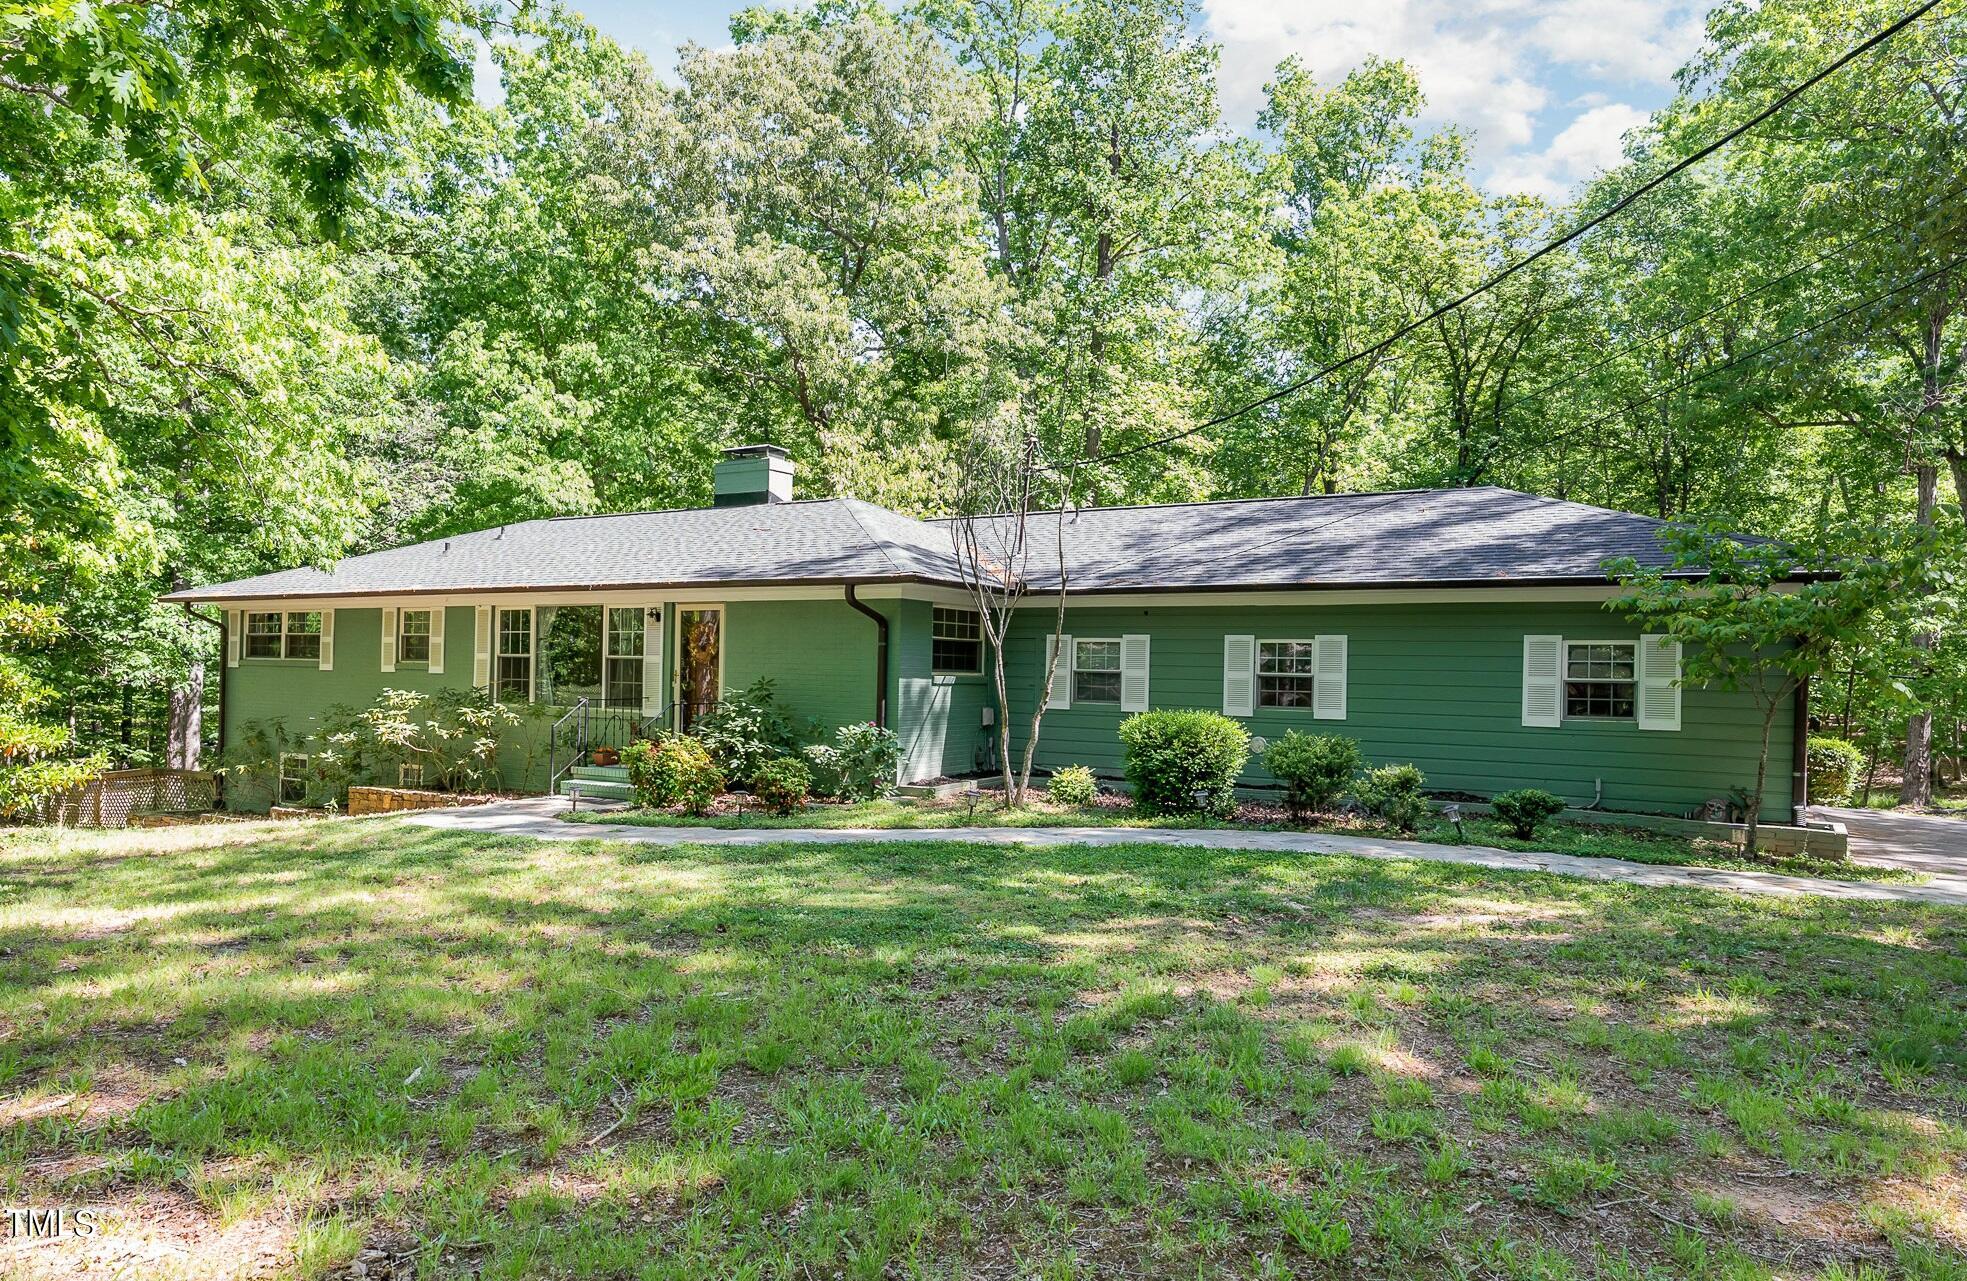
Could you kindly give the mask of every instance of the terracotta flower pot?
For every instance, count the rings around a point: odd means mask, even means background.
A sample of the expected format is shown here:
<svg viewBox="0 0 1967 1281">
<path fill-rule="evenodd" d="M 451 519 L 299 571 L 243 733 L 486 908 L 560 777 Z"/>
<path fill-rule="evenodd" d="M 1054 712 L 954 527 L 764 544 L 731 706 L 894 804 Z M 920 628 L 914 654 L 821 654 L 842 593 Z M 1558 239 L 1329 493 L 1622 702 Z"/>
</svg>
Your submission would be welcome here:
<svg viewBox="0 0 1967 1281">
<path fill-rule="evenodd" d="M 612 747 L 596 747 L 592 753 L 593 762 L 596 766 L 605 767 L 619 765 L 620 756 L 619 751 Z"/>
</svg>

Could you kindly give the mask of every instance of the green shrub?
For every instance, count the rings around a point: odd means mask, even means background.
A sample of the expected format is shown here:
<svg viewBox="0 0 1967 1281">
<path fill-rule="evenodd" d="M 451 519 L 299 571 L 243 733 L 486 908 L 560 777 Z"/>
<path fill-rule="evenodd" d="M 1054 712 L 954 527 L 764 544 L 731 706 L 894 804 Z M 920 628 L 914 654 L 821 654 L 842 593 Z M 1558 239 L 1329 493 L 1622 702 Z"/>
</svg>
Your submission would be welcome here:
<svg viewBox="0 0 1967 1281">
<path fill-rule="evenodd" d="M 727 779 L 744 786 L 755 782 L 758 770 L 768 762 L 791 755 L 796 749 L 798 737 L 790 718 L 778 705 L 771 678 L 765 677 L 725 696 L 691 725 L 690 734 L 702 742 Z"/>
<path fill-rule="evenodd" d="M 802 807 L 810 795 L 812 784 L 812 773 L 801 760 L 791 757 L 779 757 L 766 762 L 757 768 L 751 782 L 751 790 L 774 814 L 791 815 Z"/>
<path fill-rule="evenodd" d="M 1047 796 L 1053 802 L 1060 805 L 1079 806 L 1091 804 L 1097 792 L 1096 780 L 1090 768 L 1075 765 L 1061 768 L 1052 774 L 1047 784 Z"/>
<path fill-rule="evenodd" d="M 1412 764 L 1396 764 L 1377 768 L 1366 772 L 1354 787 L 1354 797 L 1369 817 L 1405 833 L 1413 833 L 1432 811 L 1422 791 L 1425 780 L 1421 771 Z"/>
<path fill-rule="evenodd" d="M 1226 817 L 1234 811 L 1233 786 L 1248 757 L 1248 733 L 1240 723 L 1218 713 L 1200 710 L 1138 712 L 1123 721 L 1117 732 L 1125 750 L 1125 774 L 1133 789 L 1135 802 L 1144 812 L 1175 814 L 1202 812 Z"/>
<path fill-rule="evenodd" d="M 1357 741 L 1340 736 L 1304 735 L 1293 729 L 1267 747 L 1262 758 L 1266 769 L 1284 785 L 1286 806 L 1295 819 L 1311 813 L 1328 812 L 1350 785 L 1362 761 Z"/>
<path fill-rule="evenodd" d="M 652 741 L 639 741 L 624 749 L 622 756 L 639 805 L 656 808 L 680 806 L 692 815 L 705 813 L 725 784 L 721 773 L 706 747 L 694 737 L 675 735 Z"/>
<path fill-rule="evenodd" d="M 1533 839 L 1539 826 L 1565 809 L 1565 801 L 1551 793 L 1533 787 L 1504 792 L 1492 797 L 1491 810 L 1515 838 L 1523 840 Z"/>
<path fill-rule="evenodd" d="M 805 756 L 814 768 L 814 775 L 822 793 L 847 801 L 869 800 L 884 794 L 894 783 L 900 755 L 899 737 L 892 731 L 869 722 L 838 726 L 832 744 L 816 744 L 805 748 Z"/>
<path fill-rule="evenodd" d="M 1808 739 L 1806 750 L 1808 777 L 1808 799 L 1810 803 L 1836 805 L 1848 800 L 1865 762 L 1864 753 L 1855 745 L 1845 740 L 1828 736 L 1813 736 Z"/>
</svg>

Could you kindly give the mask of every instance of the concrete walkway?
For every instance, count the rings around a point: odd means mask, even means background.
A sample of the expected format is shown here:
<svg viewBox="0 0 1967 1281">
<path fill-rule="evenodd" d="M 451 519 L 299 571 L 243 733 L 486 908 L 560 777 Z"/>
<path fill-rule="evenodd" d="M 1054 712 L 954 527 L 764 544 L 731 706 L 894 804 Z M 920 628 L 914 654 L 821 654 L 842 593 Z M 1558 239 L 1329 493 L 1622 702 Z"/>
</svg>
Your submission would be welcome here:
<svg viewBox="0 0 1967 1281">
<path fill-rule="evenodd" d="M 1810 811 L 1813 818 L 1846 824 L 1850 839 L 1850 852 L 1854 861 L 1915 871 L 1939 878 L 1967 880 L 1967 818 L 1817 806 Z"/>
<path fill-rule="evenodd" d="M 565 798 L 539 797 L 414 815 L 407 822 L 442 829 L 566 841 L 601 839 L 656 845 L 741 845 L 951 841 L 1001 846 L 1132 845 L 1145 844 L 1306 854 L 1339 854 L 1385 860 L 1446 862 L 1509 870 L 1550 872 L 1596 880 L 1659 887 L 1690 887 L 1779 896 L 1809 896 L 1967 906 L 1967 875 L 1935 875 L 1930 883 L 1919 885 L 1823 879 L 1764 872 L 1653 865 L 1617 859 L 1436 844 L 1358 836 L 1271 831 L 1090 827 L 903 829 L 732 829 L 697 827 L 657 827 L 563 821 Z"/>
</svg>

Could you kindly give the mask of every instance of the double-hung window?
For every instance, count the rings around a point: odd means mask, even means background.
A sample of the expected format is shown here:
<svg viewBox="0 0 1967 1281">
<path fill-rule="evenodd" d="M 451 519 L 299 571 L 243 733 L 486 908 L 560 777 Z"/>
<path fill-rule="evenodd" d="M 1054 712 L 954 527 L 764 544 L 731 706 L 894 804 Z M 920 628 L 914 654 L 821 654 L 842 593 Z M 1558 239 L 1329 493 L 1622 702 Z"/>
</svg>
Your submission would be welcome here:
<svg viewBox="0 0 1967 1281">
<path fill-rule="evenodd" d="M 1267 640 L 1258 642 L 1256 672 L 1257 706 L 1269 708 L 1313 709 L 1315 703 L 1318 654 L 1316 640 Z"/>
<path fill-rule="evenodd" d="M 431 611 L 426 609 L 405 609 L 400 612 L 398 661 L 410 663 L 428 663 L 431 650 Z"/>
<path fill-rule="evenodd" d="M 299 805 L 305 802 L 308 789 L 307 771 L 309 759 L 308 755 L 300 753 L 281 753 L 278 758 L 278 770 L 277 787 L 278 803 L 285 805 Z"/>
<path fill-rule="evenodd" d="M 505 609 L 497 609 L 496 643 L 495 696 L 500 701 L 529 701 L 532 693 L 533 659 L 533 611 L 529 608 Z"/>
<path fill-rule="evenodd" d="M 1565 718 L 1610 719 L 1634 719 L 1636 714 L 1636 644 L 1632 642 L 1572 641 L 1565 644 L 1564 714 Z"/>
<path fill-rule="evenodd" d="M 937 674 L 976 674 L 982 671 L 983 642 L 980 614 L 976 611 L 958 608 L 934 607 L 932 622 L 932 671 Z"/>
<path fill-rule="evenodd" d="M 1073 646 L 1072 683 L 1072 702 L 1077 703 L 1120 703 L 1122 687 L 1122 640 L 1115 639 L 1077 639 Z"/>
<path fill-rule="evenodd" d="M 644 610 L 639 607 L 608 607 L 606 621 L 605 703 L 609 706 L 638 708 L 642 705 L 645 644 Z"/>
<path fill-rule="evenodd" d="M 281 658 L 320 659 L 322 616 L 319 611 L 248 611 L 245 622 L 244 655 L 250 658 Z"/>
</svg>

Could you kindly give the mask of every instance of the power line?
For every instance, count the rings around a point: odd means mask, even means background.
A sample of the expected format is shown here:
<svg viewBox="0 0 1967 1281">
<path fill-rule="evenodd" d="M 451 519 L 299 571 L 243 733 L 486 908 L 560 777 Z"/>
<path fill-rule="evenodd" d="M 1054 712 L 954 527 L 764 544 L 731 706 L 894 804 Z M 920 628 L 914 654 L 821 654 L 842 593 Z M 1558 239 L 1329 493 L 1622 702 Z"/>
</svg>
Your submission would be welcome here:
<svg viewBox="0 0 1967 1281">
<path fill-rule="evenodd" d="M 1931 268 L 1892 287 L 1846 307 L 1818 321 L 1791 331 L 1761 346 L 1626 402 L 1603 414 L 1529 444 L 1528 449 L 1543 449 L 1599 427 L 1631 410 L 1650 403 L 1664 395 L 1684 389 L 1766 354 L 1797 339 L 1813 333 L 1949 271 L 1967 261 L 1966 253 L 1942 265 Z M 1485 466 L 1498 460 L 1487 459 Z"/>
<path fill-rule="evenodd" d="M 1878 223 L 1811 260 L 1713 305 L 1699 314 L 1659 327 L 1577 371 L 1551 380 L 1505 403 L 1495 411 L 1498 416 L 1561 387 L 1581 381 L 1616 360 L 1637 350 L 1651 342 L 1674 334 L 1713 317 L 1813 269 L 1888 231 L 1911 229 L 1937 212 L 1927 209 L 1921 217 Z M 1936 197 L 1942 201 L 1967 190 L 1967 182 L 1962 182 Z"/>
<path fill-rule="evenodd" d="M 1382 352 L 1411 333 L 1488 292 L 1532 264 L 1572 242 L 1613 217 L 1672 178 L 1715 153 L 1787 107 L 1795 99 L 1858 58 L 1885 43 L 1939 5 L 1942 0 L 1927 0 L 1801 81 L 1787 89 L 1757 113 L 1638 186 L 1558 238 L 1548 242 L 1457 297 L 1408 322 L 1374 344 L 1358 350 L 1268 394 L 1194 426 L 1085 461 L 1102 464 L 1163 447 L 1214 428 L 1276 402 L 1359 361 Z"/>
</svg>

